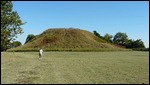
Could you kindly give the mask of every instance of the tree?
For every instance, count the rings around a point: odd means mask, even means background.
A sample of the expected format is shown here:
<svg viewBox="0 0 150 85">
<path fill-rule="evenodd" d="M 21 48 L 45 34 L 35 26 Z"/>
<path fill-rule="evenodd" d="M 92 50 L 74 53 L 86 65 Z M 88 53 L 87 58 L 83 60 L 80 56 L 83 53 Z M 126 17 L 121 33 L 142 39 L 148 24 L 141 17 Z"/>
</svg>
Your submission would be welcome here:
<svg viewBox="0 0 150 85">
<path fill-rule="evenodd" d="M 127 37 L 126 33 L 123 33 L 119 32 L 115 34 L 117 35 L 114 36 L 113 42 L 116 44 L 125 46 L 126 40 L 128 39 L 128 35 Z"/>
<path fill-rule="evenodd" d="M 26 23 L 23 23 L 18 14 L 16 11 L 12 11 L 12 9 L 13 5 L 11 1 L 1 1 L 1 51 L 3 51 L 9 48 L 10 43 L 11 45 L 10 41 L 14 40 L 14 38 L 17 38 L 17 34 L 22 34 L 23 32 L 22 28 L 20 26 Z"/>
<path fill-rule="evenodd" d="M 142 39 L 137 39 L 137 40 L 133 42 L 133 48 L 145 48 L 143 41 L 140 40 Z"/>
<path fill-rule="evenodd" d="M 133 48 L 133 44 L 134 40 L 130 39 L 126 40 L 126 42 L 125 47 L 128 48 Z"/>
<path fill-rule="evenodd" d="M 106 33 L 104 37 L 104 39 L 108 42 L 112 42 L 112 40 L 113 36 L 107 33 Z"/>
<path fill-rule="evenodd" d="M 36 36 L 32 34 L 29 34 L 26 39 L 25 44 L 30 41 Z"/>
<path fill-rule="evenodd" d="M 99 34 L 98 32 L 94 31 L 93 30 L 94 35 L 95 35 L 100 38 L 104 40 L 104 37 Z"/>
<path fill-rule="evenodd" d="M 142 39 L 138 39 L 135 41 L 131 39 L 130 39 L 126 41 L 126 46 L 125 44 L 126 48 L 145 48 L 143 41 L 140 40 Z"/>
<path fill-rule="evenodd" d="M 95 31 L 93 31 L 94 35 L 95 35 L 100 38 L 101 37 L 100 34 Z"/>
<path fill-rule="evenodd" d="M 11 43 L 11 48 L 15 48 L 22 45 L 22 43 L 18 41 L 15 41 Z"/>
</svg>

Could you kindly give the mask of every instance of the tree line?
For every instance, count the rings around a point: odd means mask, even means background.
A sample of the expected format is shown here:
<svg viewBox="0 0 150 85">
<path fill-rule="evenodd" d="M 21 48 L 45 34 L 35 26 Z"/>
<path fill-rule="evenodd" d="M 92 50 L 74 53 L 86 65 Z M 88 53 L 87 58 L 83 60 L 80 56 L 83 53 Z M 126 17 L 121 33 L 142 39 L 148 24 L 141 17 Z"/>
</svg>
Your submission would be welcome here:
<svg viewBox="0 0 150 85">
<path fill-rule="evenodd" d="M 113 44 L 119 45 L 126 48 L 130 48 L 134 50 L 138 50 L 149 51 L 149 48 L 146 48 L 143 41 L 140 39 L 135 40 L 131 39 L 129 39 L 126 33 L 120 32 L 116 33 L 114 36 L 114 37 L 111 35 L 107 33 L 103 36 L 101 36 L 98 32 L 94 30 L 93 32 L 94 34 L 95 35 L 100 38 L 110 43 L 114 43 Z"/>
</svg>

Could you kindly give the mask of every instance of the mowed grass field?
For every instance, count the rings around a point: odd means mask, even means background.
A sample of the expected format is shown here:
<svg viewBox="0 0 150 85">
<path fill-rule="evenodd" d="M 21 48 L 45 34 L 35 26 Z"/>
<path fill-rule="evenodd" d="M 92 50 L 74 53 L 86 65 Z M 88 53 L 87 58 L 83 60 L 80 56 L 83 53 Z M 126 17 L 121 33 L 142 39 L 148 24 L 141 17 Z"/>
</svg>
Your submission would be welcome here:
<svg viewBox="0 0 150 85">
<path fill-rule="evenodd" d="M 38 52 L 14 52 L 16 53 L 10 52 L 1 52 L 1 83 L 4 84 L 57 84 L 136 84 L 149 83 L 149 52 L 123 51 L 120 51 L 116 52 L 44 52 L 43 60 L 39 60 L 38 56 Z"/>
</svg>

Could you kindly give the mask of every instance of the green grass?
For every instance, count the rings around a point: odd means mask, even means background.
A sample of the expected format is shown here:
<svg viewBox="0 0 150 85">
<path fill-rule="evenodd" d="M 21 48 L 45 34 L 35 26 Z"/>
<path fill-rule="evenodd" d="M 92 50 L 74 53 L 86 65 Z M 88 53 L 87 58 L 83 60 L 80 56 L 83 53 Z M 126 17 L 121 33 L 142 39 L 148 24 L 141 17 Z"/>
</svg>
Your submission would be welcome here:
<svg viewBox="0 0 150 85">
<path fill-rule="evenodd" d="M 149 52 L 142 52 L 130 51 L 122 52 L 124 51 L 121 51 L 117 52 L 44 52 L 44 56 L 42 60 L 38 60 L 38 52 L 14 52 L 16 53 L 10 52 L 1 52 L 1 83 L 4 84 L 42 84 L 40 83 L 49 84 L 136 84 L 149 83 Z"/>
</svg>

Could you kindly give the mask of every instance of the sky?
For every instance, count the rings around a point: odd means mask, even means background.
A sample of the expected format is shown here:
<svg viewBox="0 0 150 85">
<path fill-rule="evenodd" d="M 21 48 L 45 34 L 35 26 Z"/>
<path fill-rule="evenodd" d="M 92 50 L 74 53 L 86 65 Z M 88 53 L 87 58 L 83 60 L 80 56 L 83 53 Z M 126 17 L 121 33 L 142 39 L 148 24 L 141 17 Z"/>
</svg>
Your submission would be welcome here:
<svg viewBox="0 0 150 85">
<path fill-rule="evenodd" d="M 13 1 L 13 11 L 17 11 L 17 12 L 21 18 L 22 21 L 27 23 L 21 26 L 23 29 L 24 33 L 20 35 L 20 33 L 18 36 L 16 40 L 20 41 L 23 45 L 28 35 L 28 34 L 32 34 L 37 35 L 50 28 L 69 28 L 71 27 L 89 31 L 91 32 L 96 31 L 102 36 L 103 36 L 107 33 L 112 35 L 114 36 L 117 32 L 121 32 L 126 33 L 129 39 L 138 40 L 136 39 L 141 39 L 146 47 L 149 47 L 149 2 L 147 1 Z"/>
</svg>

